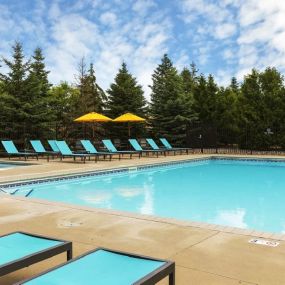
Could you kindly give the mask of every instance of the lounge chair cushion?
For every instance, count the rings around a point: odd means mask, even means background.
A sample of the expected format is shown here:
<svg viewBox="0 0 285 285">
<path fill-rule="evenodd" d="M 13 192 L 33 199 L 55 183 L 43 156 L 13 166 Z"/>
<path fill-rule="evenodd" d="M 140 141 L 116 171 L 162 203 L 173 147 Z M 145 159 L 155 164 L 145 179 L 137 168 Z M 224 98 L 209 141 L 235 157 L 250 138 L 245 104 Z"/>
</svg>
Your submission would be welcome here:
<svg viewBox="0 0 285 285">
<path fill-rule="evenodd" d="M 139 258 L 116 253 L 101 249 L 99 249 L 80 258 L 70 262 L 63 266 L 54 269 L 34 279 L 33 279 L 22 284 L 37 285 L 47 285 L 51 284 L 56 285 L 70 285 L 87 284 L 110 285 L 130 285 L 157 269 L 164 265 L 167 262 Z"/>
<path fill-rule="evenodd" d="M 27 256 L 46 249 L 60 244 L 64 242 L 59 241 L 40 238 L 22 233 L 13 233 L 6 236 L 0 237 L 0 266 L 4 265 L 4 264 L 18 260 Z"/>
</svg>

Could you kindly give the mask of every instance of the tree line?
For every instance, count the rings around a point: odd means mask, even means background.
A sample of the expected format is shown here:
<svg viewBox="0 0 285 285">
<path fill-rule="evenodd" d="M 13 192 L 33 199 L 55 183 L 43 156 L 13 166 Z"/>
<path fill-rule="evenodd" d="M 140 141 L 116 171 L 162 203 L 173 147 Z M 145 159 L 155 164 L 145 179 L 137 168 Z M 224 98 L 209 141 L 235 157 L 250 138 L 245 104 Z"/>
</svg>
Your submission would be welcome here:
<svg viewBox="0 0 285 285">
<path fill-rule="evenodd" d="M 17 42 L 12 46 L 12 59 L 2 58 L 0 68 L 0 139 L 13 138 L 23 139 L 42 138 L 74 138 L 86 135 L 86 131 L 90 130 L 90 126 L 77 124 L 72 121 L 78 117 L 89 112 L 98 112 L 114 118 L 126 112 L 133 113 L 148 119 L 146 124 L 132 124 L 132 136 L 139 137 L 151 136 L 156 137 L 165 137 L 177 144 L 185 144 L 188 130 L 193 126 L 199 125 L 202 129 L 210 128 L 215 130 L 221 144 L 235 144 L 246 148 L 246 142 L 256 149 L 274 147 L 285 147 L 285 88 L 283 75 L 274 67 L 269 67 L 262 71 L 254 69 L 239 83 L 236 78 L 232 78 L 228 86 L 219 86 L 212 75 L 206 76 L 197 69 L 196 65 L 192 63 L 181 71 L 176 68 L 168 55 L 164 55 L 152 75 L 150 102 L 146 101 L 142 87 L 128 69 L 126 63 L 123 62 L 109 88 L 104 91 L 98 84 L 93 63 L 87 63 L 85 58 L 80 58 L 74 83 L 62 82 L 57 85 L 52 85 L 48 79 L 49 72 L 45 65 L 45 59 L 41 48 L 36 48 L 30 59 L 26 59 L 21 42 Z M 120 124 L 96 124 L 96 133 L 97 137 L 128 138 L 127 129 Z"/>
</svg>

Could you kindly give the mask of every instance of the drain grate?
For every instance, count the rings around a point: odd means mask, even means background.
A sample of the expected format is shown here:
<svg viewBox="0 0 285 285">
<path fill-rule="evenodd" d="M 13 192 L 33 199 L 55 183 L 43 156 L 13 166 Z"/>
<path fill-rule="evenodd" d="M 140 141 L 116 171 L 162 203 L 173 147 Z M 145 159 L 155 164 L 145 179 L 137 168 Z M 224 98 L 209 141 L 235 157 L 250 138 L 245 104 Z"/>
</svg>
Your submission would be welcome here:
<svg viewBox="0 0 285 285">
<path fill-rule="evenodd" d="M 280 243 L 276 241 L 273 241 L 261 239 L 251 239 L 250 238 L 249 243 L 261 245 L 266 246 L 273 247 L 277 247 Z"/>
</svg>

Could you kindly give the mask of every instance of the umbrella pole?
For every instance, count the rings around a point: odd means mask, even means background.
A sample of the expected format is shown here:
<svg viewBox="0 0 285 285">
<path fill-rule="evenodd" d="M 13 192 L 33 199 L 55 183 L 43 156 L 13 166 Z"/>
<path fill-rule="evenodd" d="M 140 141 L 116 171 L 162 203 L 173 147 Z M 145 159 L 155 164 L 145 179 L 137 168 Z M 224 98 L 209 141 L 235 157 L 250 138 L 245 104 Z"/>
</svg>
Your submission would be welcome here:
<svg viewBox="0 0 285 285">
<path fill-rule="evenodd" d="M 93 139 L 94 141 L 95 129 L 95 123 L 93 123 Z"/>
<path fill-rule="evenodd" d="M 128 135 L 130 139 L 130 122 L 128 122 Z"/>
</svg>

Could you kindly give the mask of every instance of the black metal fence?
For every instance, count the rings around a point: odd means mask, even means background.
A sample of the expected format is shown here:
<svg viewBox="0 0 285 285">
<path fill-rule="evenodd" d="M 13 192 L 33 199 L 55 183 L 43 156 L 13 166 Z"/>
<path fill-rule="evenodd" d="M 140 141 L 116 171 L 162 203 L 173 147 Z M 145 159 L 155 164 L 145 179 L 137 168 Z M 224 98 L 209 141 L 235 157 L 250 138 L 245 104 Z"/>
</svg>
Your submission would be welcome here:
<svg viewBox="0 0 285 285">
<path fill-rule="evenodd" d="M 245 127 L 238 129 L 224 129 L 218 128 L 212 124 L 206 124 L 194 123 L 186 127 L 186 146 L 195 149 L 195 152 L 225 154 L 264 154 L 285 155 L 285 130 L 276 129 L 272 128 L 260 129 Z M 29 139 L 40 139 L 43 141 L 50 139 L 63 139 L 68 141 L 72 146 L 76 146 L 78 139 L 90 139 L 100 148 L 100 141 L 105 138 L 112 138 L 119 149 L 127 149 L 130 147 L 126 140 L 120 140 L 123 138 L 115 132 L 110 132 L 107 125 L 103 125 L 81 124 L 68 122 L 64 123 L 54 122 L 40 127 L 35 127 L 32 123 L 28 125 L 11 123 L 0 124 L 0 139 L 3 140 L 7 139 L 12 140 L 22 149 L 26 149 L 30 148 Z M 146 137 L 149 130 L 146 130 L 144 135 L 137 136 L 134 128 L 132 133 L 133 137 Z M 146 146 L 146 142 L 142 138 L 141 143 Z M 175 145 L 175 141 L 171 142 Z"/>
<path fill-rule="evenodd" d="M 199 150 L 203 153 L 232 154 L 262 154 L 285 155 L 285 129 L 283 130 L 271 128 L 259 129 L 246 126 L 238 129 L 221 129 L 211 124 L 205 125 L 197 123 L 187 126 L 186 138 L 187 146 Z"/>
</svg>

